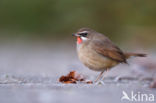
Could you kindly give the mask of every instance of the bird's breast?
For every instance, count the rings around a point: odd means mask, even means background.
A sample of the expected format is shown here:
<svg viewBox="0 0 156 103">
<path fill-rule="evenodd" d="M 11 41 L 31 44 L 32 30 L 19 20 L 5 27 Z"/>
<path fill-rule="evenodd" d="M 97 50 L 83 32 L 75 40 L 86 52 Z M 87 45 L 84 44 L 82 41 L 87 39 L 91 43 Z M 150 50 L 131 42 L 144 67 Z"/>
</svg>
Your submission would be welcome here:
<svg viewBox="0 0 156 103">
<path fill-rule="evenodd" d="M 113 60 L 99 54 L 94 50 L 92 48 L 90 45 L 85 45 L 81 44 L 83 45 L 77 45 L 77 48 L 78 56 L 80 60 L 84 65 L 93 70 L 98 71 L 102 71 L 106 69 L 110 68 L 118 64 L 115 60 L 114 62 Z"/>
</svg>

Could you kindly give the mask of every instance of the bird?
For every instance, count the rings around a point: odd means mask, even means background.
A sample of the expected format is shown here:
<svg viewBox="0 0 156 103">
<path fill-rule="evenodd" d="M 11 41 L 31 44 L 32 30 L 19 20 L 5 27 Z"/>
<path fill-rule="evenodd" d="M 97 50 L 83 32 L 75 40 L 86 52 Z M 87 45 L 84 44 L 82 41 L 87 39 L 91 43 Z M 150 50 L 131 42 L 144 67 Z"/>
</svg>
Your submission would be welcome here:
<svg viewBox="0 0 156 103">
<path fill-rule="evenodd" d="M 71 34 L 76 37 L 77 37 L 77 52 L 79 60 L 87 67 L 91 70 L 100 72 L 100 73 L 97 77 L 95 81 L 96 82 L 98 82 L 103 76 L 103 74 L 107 72 L 112 68 L 118 65 L 119 64 L 124 63 L 128 64 L 126 60 L 132 56 L 137 57 L 146 57 L 146 54 L 140 53 L 123 52 L 120 48 L 113 43 L 108 37 L 103 34 L 96 31 L 92 29 L 88 28 L 85 27 L 80 29 L 75 33 Z"/>
</svg>

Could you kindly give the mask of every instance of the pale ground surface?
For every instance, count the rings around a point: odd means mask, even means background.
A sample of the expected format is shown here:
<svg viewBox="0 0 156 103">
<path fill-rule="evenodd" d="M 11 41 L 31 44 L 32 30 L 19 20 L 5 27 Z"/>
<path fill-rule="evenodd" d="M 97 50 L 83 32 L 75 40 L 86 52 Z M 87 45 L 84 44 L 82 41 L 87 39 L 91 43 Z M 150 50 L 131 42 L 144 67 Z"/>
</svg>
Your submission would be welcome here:
<svg viewBox="0 0 156 103">
<path fill-rule="evenodd" d="M 3 43 L 0 46 L 0 103 L 131 103 L 133 102 L 123 101 L 120 100 L 122 96 L 122 91 L 126 91 L 129 95 L 131 91 L 143 93 L 152 94 L 156 96 L 156 90 L 148 87 L 151 82 L 153 77 L 156 77 L 156 64 L 148 64 L 155 59 L 154 55 L 148 57 L 143 59 L 133 59 L 129 61 L 129 65 L 122 64 L 112 69 L 106 76 L 104 81 L 106 85 L 88 85 L 80 83 L 72 85 L 72 84 L 68 85 L 62 84 L 58 82 L 58 78 L 62 75 L 66 75 L 69 71 L 74 70 L 86 76 L 89 80 L 94 80 L 98 73 L 93 71 L 89 70 L 80 63 L 77 58 L 75 48 L 70 48 L 75 46 L 68 43 L 64 43 L 56 46 L 49 45 L 42 43 L 30 44 L 32 43 L 15 43 L 15 42 L 11 44 Z M 122 79 L 117 82 L 113 80 L 116 76 L 120 76 Z M 143 103 L 152 103 L 150 102 L 140 102 Z M 147 68 L 151 68 L 148 71 Z"/>
</svg>

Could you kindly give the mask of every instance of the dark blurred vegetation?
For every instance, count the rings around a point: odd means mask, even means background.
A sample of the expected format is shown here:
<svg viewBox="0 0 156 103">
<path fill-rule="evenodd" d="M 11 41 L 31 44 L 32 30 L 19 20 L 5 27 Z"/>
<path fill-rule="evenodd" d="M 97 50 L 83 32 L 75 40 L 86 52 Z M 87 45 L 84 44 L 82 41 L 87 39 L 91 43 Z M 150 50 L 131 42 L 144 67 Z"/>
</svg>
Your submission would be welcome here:
<svg viewBox="0 0 156 103">
<path fill-rule="evenodd" d="M 6 35 L 11 37 L 14 36 L 43 37 L 58 37 L 63 36 L 63 38 L 71 36 L 71 33 L 75 32 L 78 29 L 82 27 L 89 27 L 94 29 L 105 34 L 110 37 L 114 40 L 120 40 L 124 38 L 135 37 L 141 40 L 150 41 L 155 41 L 156 35 L 156 0 L 0 0 L 0 34 L 4 36 Z"/>
</svg>

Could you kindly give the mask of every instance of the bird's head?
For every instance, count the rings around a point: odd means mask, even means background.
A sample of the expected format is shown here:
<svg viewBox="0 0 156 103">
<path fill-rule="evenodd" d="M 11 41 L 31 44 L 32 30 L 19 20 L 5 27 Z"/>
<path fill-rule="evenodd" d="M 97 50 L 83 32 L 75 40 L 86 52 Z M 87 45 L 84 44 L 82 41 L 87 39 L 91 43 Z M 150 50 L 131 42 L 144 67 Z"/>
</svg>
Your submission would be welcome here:
<svg viewBox="0 0 156 103">
<path fill-rule="evenodd" d="M 80 44 L 87 41 L 91 40 L 91 39 L 93 35 L 94 30 L 93 30 L 89 28 L 82 28 L 80 29 L 75 33 L 72 35 L 77 37 L 77 44 Z"/>
</svg>

